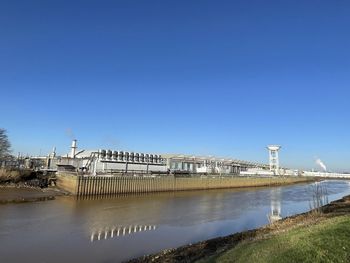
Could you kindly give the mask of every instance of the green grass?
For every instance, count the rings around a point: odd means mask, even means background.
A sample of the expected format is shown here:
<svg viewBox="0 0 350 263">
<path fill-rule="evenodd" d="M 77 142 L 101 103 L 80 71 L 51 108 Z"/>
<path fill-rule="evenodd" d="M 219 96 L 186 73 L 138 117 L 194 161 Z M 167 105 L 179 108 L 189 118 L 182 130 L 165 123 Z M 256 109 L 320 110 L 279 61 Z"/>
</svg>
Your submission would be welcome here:
<svg viewBox="0 0 350 263">
<path fill-rule="evenodd" d="M 309 226 L 298 227 L 283 233 L 276 234 L 266 239 L 251 241 L 245 241 L 239 244 L 230 250 L 224 252 L 201 261 L 202 262 L 257 262 L 329 262 L 350 262 L 350 216 L 343 216 L 326 219 L 317 224 Z"/>
</svg>

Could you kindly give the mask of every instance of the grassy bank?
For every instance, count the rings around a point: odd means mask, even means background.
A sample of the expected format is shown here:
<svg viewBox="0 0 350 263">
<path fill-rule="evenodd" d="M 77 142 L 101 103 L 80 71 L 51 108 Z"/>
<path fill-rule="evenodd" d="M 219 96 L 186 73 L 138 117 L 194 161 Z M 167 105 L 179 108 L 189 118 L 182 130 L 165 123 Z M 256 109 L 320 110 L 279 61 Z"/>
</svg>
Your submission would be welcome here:
<svg viewBox="0 0 350 263">
<path fill-rule="evenodd" d="M 235 247 L 204 260 L 200 260 L 200 262 L 240 262 L 244 263 L 249 262 L 350 262 L 350 215 L 328 218 L 314 225 L 307 225 L 301 226 L 283 233 L 279 233 L 267 238 L 260 239 L 259 237 L 251 241 L 243 241 Z"/>
<path fill-rule="evenodd" d="M 261 228 L 234 234 L 229 236 L 217 238 L 190 245 L 164 251 L 160 253 L 132 260 L 131 262 L 196 262 L 200 263 L 209 262 L 314 262 L 350 262 L 350 195 L 337 201 L 335 201 L 325 206 L 321 210 L 305 213 L 287 218 Z"/>
</svg>

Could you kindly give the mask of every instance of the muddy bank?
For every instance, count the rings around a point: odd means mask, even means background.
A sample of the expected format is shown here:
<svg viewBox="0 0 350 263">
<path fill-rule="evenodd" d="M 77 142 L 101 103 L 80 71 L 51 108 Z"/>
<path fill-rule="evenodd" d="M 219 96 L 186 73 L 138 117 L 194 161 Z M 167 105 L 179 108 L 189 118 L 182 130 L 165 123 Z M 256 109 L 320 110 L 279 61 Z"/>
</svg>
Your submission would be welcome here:
<svg viewBox="0 0 350 263">
<path fill-rule="evenodd" d="M 350 215 L 350 195 L 338 200 L 330 203 L 322 208 L 322 212 L 312 211 L 286 218 L 269 225 L 257 229 L 246 231 L 223 237 L 208 240 L 194 244 L 192 244 L 174 249 L 165 250 L 157 254 L 149 255 L 128 261 L 129 262 L 193 262 L 207 258 L 216 255 L 220 254 L 234 247 L 242 241 L 251 240 L 255 240 L 268 237 L 268 236 L 280 233 L 298 226 L 306 226 L 316 224 L 328 218 L 343 215 Z"/>
<path fill-rule="evenodd" d="M 16 169 L 14 168 L 8 169 L 0 168 L 0 204 L 12 203 L 27 202 L 50 200 L 55 199 L 55 196 L 68 194 L 66 192 L 62 191 L 55 187 L 51 187 L 48 185 L 54 184 L 55 180 L 54 174 L 46 172 L 40 171 L 36 171 L 29 169 Z"/>
<path fill-rule="evenodd" d="M 30 202 L 50 200 L 54 200 L 56 196 L 67 195 L 68 193 L 60 190 L 55 187 L 44 188 L 36 187 L 31 187 L 20 185 L 5 185 L 7 186 L 2 185 L 0 188 L 0 204 L 13 203 Z"/>
</svg>

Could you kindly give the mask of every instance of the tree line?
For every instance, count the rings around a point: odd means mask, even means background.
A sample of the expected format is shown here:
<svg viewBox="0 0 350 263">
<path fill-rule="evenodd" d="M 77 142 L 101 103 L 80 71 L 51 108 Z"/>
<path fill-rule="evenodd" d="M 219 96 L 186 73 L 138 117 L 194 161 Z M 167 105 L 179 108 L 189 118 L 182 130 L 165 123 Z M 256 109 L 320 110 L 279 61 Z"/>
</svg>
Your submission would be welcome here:
<svg viewBox="0 0 350 263">
<path fill-rule="evenodd" d="M 5 160 L 11 157 L 11 144 L 9 140 L 7 135 L 7 131 L 5 129 L 1 128 L 0 129 L 0 160 Z"/>
</svg>

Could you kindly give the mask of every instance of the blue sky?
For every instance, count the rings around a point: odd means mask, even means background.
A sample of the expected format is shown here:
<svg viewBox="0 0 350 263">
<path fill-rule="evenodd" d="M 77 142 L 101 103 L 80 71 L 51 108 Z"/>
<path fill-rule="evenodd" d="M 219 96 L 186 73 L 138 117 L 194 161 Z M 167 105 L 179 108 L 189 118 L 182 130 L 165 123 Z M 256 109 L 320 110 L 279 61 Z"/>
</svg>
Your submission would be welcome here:
<svg viewBox="0 0 350 263">
<path fill-rule="evenodd" d="M 321 158 L 332 171 L 350 170 L 349 111 L 350 85 L 350 3 L 346 1 L 104 1 L 11 1 L 0 2 L 0 75 L 1 105 L 0 126 L 7 129 L 14 151 L 32 154 L 48 153 L 54 145 L 60 154 L 67 152 L 73 132 L 81 148 L 107 148 L 138 151 L 207 154 L 267 162 L 266 144 L 279 144 L 283 146 L 280 155 L 282 165 L 297 168 L 314 168 L 315 158 Z"/>
</svg>

